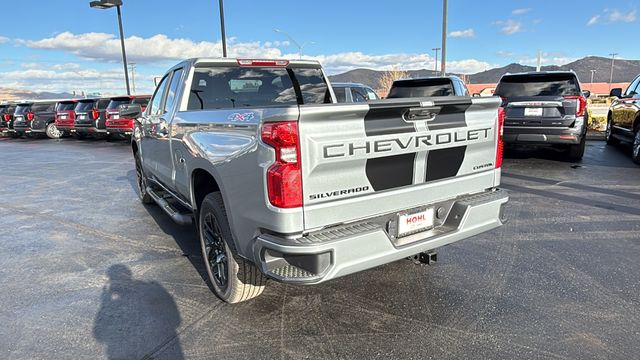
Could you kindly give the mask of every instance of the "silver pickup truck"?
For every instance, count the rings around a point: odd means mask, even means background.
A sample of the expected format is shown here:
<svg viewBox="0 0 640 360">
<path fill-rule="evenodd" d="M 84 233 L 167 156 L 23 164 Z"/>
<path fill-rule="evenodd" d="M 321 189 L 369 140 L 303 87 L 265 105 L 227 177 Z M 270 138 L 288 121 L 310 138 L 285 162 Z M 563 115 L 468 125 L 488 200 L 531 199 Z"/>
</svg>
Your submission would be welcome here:
<svg viewBox="0 0 640 360">
<path fill-rule="evenodd" d="M 176 223 L 187 224 L 194 222 L 198 228 L 202 252 L 214 292 L 223 300 L 234 304 L 261 294 L 268 278 L 292 284 L 315 284 L 429 251 L 502 225 L 507 194 L 499 189 L 502 154 L 502 115 L 499 98 L 452 97 L 391 99 L 352 104 L 337 104 L 331 87 L 319 63 L 311 61 L 221 59 L 188 59 L 171 68 L 163 77 L 144 113 L 136 104 L 121 106 L 120 116 L 137 118 L 132 143 L 141 202 L 159 204 Z"/>
</svg>

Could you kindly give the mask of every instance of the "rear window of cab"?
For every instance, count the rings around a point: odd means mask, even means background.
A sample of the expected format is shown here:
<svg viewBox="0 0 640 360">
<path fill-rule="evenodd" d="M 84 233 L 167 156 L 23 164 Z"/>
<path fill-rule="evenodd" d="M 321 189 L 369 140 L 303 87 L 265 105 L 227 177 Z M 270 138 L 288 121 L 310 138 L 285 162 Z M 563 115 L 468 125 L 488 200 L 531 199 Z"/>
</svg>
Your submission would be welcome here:
<svg viewBox="0 0 640 360">
<path fill-rule="evenodd" d="M 294 68 L 290 69 L 282 67 L 195 67 L 188 100 L 187 111 L 197 110 L 295 105 L 331 103 L 331 96 L 322 72 L 320 68 Z"/>
</svg>

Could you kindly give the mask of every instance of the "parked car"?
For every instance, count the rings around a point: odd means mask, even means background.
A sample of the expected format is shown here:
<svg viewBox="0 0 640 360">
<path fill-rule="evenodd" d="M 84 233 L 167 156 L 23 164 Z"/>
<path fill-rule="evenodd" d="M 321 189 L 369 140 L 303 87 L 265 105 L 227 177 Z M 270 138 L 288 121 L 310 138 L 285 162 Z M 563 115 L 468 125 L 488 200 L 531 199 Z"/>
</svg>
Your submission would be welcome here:
<svg viewBox="0 0 640 360">
<path fill-rule="evenodd" d="M 55 122 L 54 122 L 56 129 L 64 134 L 70 134 L 74 128 L 75 114 L 74 110 L 78 100 L 72 99 L 68 100 L 63 100 L 59 101 L 56 105 L 55 114 Z"/>
<path fill-rule="evenodd" d="M 615 88 L 611 90 L 610 96 L 614 97 L 608 113 L 608 118 L 605 136 L 607 144 L 611 145 L 615 145 L 622 141 L 632 143 L 632 158 L 635 163 L 640 164 L 640 75 L 638 75 L 630 84 L 623 93 L 621 88 Z"/>
<path fill-rule="evenodd" d="M 248 300 L 262 293 L 267 278 L 294 284 L 315 284 L 419 254 L 422 262 L 433 258 L 431 250 L 503 225 L 507 195 L 498 189 L 502 159 L 500 99 L 494 98 L 415 98 L 382 100 L 350 106 L 335 106 L 332 89 L 318 61 L 226 59 L 189 59 L 171 68 L 160 81 L 144 114 L 139 105 L 123 105 L 119 112 L 121 118 L 137 118 L 132 145 L 140 200 L 144 203 L 156 202 L 176 223 L 189 224 L 196 220 L 205 267 L 216 295 L 230 303 Z M 435 151 L 462 146 L 466 148 L 455 157 L 441 156 Z M 437 130 L 427 128 L 432 121 L 440 124 Z"/>
<path fill-rule="evenodd" d="M 27 135 L 37 137 L 46 136 L 53 139 L 60 137 L 62 133 L 55 127 L 55 115 L 56 101 L 47 100 L 32 101 L 19 102 L 16 107 L 14 114 L 13 127 L 13 131 L 17 137 Z"/>
<path fill-rule="evenodd" d="M 337 101 L 339 103 L 343 103 L 366 102 L 372 100 L 377 100 L 380 98 L 376 92 L 371 88 L 365 85 L 357 83 L 332 83 L 332 87 Z"/>
<path fill-rule="evenodd" d="M 12 103 L 6 102 L 0 104 L 0 134 L 5 135 L 10 134 L 10 130 L 13 129 L 13 115 L 15 111 L 16 105 Z"/>
<path fill-rule="evenodd" d="M 462 80 L 456 76 L 447 76 L 443 77 L 429 77 L 410 79 L 403 79 L 394 81 L 386 98 L 432 97 L 451 96 L 469 96 L 469 92 L 466 86 Z"/>
<path fill-rule="evenodd" d="M 120 117 L 118 110 L 121 105 L 127 105 L 132 104 L 139 105 L 144 110 L 149 103 L 150 95 L 139 95 L 137 96 L 120 96 L 111 98 L 106 111 L 106 121 L 105 126 L 108 134 L 124 136 L 131 136 L 133 132 L 135 122 L 135 118 Z"/>
<path fill-rule="evenodd" d="M 74 110 L 75 114 L 74 131 L 79 137 L 83 137 L 91 135 L 95 137 L 103 137 L 107 135 L 106 121 L 107 117 L 107 108 L 111 101 L 111 98 L 94 98 L 92 99 L 82 99 L 78 101 Z"/>
<path fill-rule="evenodd" d="M 510 144 L 551 145 L 566 149 L 570 160 L 580 160 L 584 155 L 588 122 L 587 99 L 591 93 L 582 90 L 575 72 L 559 71 L 548 72 L 532 72 L 504 75 L 499 82 L 494 95 L 502 97 L 502 105 L 505 109 L 504 142 Z"/>
</svg>

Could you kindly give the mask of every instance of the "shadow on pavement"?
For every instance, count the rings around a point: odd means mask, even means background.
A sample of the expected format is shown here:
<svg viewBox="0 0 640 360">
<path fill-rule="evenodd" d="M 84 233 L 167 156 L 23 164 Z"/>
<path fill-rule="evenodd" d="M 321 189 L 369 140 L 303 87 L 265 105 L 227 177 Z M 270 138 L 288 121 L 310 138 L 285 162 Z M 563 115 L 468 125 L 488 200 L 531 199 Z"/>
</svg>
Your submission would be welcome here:
<svg viewBox="0 0 640 360">
<path fill-rule="evenodd" d="M 94 320 L 93 333 L 94 338 L 106 347 L 106 354 L 109 359 L 137 359 L 149 357 L 162 350 L 165 357 L 172 359 L 183 359 L 183 355 L 176 331 L 182 321 L 175 302 L 172 297 L 160 284 L 133 279 L 130 268 L 120 264 L 110 266 L 107 272 L 109 279 L 108 286 L 103 287 L 100 308 Z M 153 348 L 149 347 L 158 342 L 161 344 Z"/>
</svg>

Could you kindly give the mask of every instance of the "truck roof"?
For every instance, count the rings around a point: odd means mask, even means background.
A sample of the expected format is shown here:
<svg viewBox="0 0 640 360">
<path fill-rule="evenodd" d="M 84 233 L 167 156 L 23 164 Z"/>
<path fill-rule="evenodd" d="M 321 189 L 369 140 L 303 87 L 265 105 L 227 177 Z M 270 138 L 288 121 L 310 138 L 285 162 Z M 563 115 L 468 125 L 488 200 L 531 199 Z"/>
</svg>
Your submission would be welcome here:
<svg viewBox="0 0 640 360">
<path fill-rule="evenodd" d="M 548 75 L 560 74 L 575 75 L 577 74 L 573 71 L 560 70 L 557 70 L 553 71 L 531 71 L 515 73 L 507 73 L 502 76 L 514 76 L 533 75 L 545 75 L 550 74 Z"/>
<path fill-rule="evenodd" d="M 455 79 L 462 81 L 458 76 L 452 75 L 449 75 L 445 76 L 432 76 L 413 78 L 406 78 L 395 80 L 394 83 L 397 82 L 406 82 L 417 81 L 434 80 Z"/>
<path fill-rule="evenodd" d="M 286 61 L 288 66 L 292 65 L 295 66 L 320 66 L 319 62 L 315 60 L 298 60 L 276 59 L 258 59 L 236 58 L 226 58 L 204 57 L 199 58 L 192 58 L 182 61 L 194 64 L 209 64 L 232 65 L 238 65 L 240 61 L 252 61 L 267 62 Z M 254 65 L 257 66 L 269 66 L 267 65 Z"/>
</svg>

